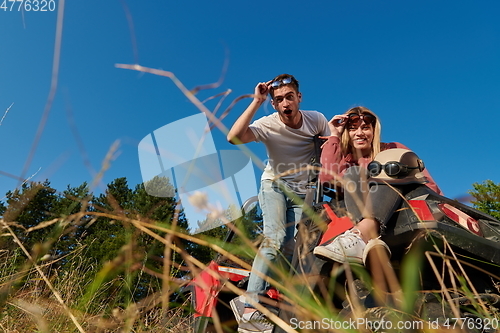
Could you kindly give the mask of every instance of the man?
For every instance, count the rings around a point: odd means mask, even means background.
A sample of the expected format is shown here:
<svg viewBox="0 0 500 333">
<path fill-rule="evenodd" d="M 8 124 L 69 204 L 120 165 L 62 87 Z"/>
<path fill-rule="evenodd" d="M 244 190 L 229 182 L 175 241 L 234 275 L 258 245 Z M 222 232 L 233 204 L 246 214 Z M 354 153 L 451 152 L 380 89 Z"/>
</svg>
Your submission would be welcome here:
<svg viewBox="0 0 500 333">
<path fill-rule="evenodd" d="M 238 332 L 271 332 L 273 327 L 252 305 L 258 302 L 258 294 L 264 294 L 267 286 L 262 276 L 270 273 L 271 267 L 267 263 L 275 263 L 284 256 L 289 263 L 293 252 L 293 245 L 296 223 L 300 221 L 302 210 L 301 206 L 306 192 L 307 171 L 296 171 L 309 164 L 314 152 L 313 137 L 318 134 L 322 136 L 331 135 L 325 116 L 317 111 L 305 111 L 298 109 L 303 95 L 299 91 L 299 83 L 292 75 L 282 74 L 270 81 L 257 84 L 252 102 L 234 124 L 227 135 L 228 141 L 234 144 L 242 144 L 254 141 L 265 143 L 268 157 L 267 164 L 262 175 L 259 196 L 259 202 L 263 213 L 264 239 L 253 264 L 244 302 L 240 296 L 230 302 L 239 324 Z M 271 103 L 276 112 L 251 122 L 260 106 L 266 101 L 268 93 L 271 97 Z"/>
</svg>

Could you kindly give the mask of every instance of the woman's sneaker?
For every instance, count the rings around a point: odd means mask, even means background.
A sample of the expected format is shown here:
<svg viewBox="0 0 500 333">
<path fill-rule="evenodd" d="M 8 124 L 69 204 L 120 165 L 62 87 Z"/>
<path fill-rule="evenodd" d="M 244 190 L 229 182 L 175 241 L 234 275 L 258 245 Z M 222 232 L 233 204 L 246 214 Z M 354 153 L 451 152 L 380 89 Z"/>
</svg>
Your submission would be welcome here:
<svg viewBox="0 0 500 333">
<path fill-rule="evenodd" d="M 250 313 L 246 313 L 241 316 L 238 328 L 238 333 L 271 333 L 274 327 L 274 325 L 266 318 L 264 314 L 257 310 Z"/>
<path fill-rule="evenodd" d="M 318 257 L 322 259 L 330 260 L 341 263 L 348 262 L 363 264 L 363 255 L 366 244 L 363 240 L 358 232 L 353 232 L 351 229 L 336 237 L 329 243 L 325 243 L 314 248 L 313 253 Z"/>
</svg>

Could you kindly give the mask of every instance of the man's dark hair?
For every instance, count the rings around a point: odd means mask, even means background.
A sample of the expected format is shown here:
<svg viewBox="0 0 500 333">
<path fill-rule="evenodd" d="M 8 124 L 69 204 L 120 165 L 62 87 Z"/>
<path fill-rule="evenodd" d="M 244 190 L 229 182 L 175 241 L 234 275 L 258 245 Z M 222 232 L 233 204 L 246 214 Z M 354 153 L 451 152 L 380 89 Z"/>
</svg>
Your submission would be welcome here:
<svg viewBox="0 0 500 333">
<path fill-rule="evenodd" d="M 271 98 L 274 98 L 274 89 L 278 88 L 282 86 L 290 86 L 294 88 L 297 93 L 299 92 L 299 84 L 298 80 L 296 80 L 294 76 L 289 74 L 281 74 L 276 77 L 272 80 L 271 85 L 269 91 L 270 96 L 271 94 Z M 291 79 L 291 83 L 282 83 L 282 81 L 287 79 Z M 273 87 L 272 85 L 275 81 L 276 82 L 280 83 L 277 87 Z"/>
</svg>

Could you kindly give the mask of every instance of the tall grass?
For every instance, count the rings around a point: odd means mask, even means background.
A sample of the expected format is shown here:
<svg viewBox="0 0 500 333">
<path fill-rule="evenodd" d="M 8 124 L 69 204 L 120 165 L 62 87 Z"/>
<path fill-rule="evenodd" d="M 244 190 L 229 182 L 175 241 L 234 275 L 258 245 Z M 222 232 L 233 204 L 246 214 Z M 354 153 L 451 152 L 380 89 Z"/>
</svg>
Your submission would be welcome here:
<svg viewBox="0 0 500 333">
<path fill-rule="evenodd" d="M 367 268 L 355 265 L 323 264 L 323 272 L 300 272 L 298 266 L 295 273 L 281 267 L 274 267 L 273 278 L 265 277 L 281 292 L 283 310 L 293 313 L 294 322 L 286 322 L 264 307 L 259 307 L 272 320 L 286 332 L 366 332 L 366 325 L 345 326 L 349 320 L 357 321 L 361 318 L 372 323 L 391 322 L 393 328 L 400 324 L 413 325 L 411 330 L 377 330 L 391 332 L 438 332 L 448 325 L 455 332 L 474 332 L 467 327 L 480 327 L 470 318 L 479 318 L 493 322 L 499 319 L 498 306 L 484 296 L 485 290 L 476 290 L 474 272 L 486 273 L 469 260 L 456 254 L 444 238 L 430 230 L 414 241 L 399 267 L 390 267 L 385 252 L 376 253 Z M 132 293 L 135 287 L 125 275 L 112 274 L 113 271 L 125 271 L 131 264 L 124 259 L 128 253 L 139 251 L 133 239 L 124 244 L 118 255 L 102 265 L 89 256 L 84 246 L 78 246 L 65 257 L 56 259 L 69 262 L 64 270 L 59 270 L 55 260 L 26 248 L 12 230 L 16 222 L 1 220 L 2 236 L 16 244 L 0 250 L 0 298 L 2 307 L 0 314 L 0 330 L 10 332 L 191 332 L 193 316 L 189 298 L 172 299 L 188 281 L 177 278 L 173 272 L 178 269 L 171 260 L 165 259 L 163 273 L 150 271 L 144 266 L 138 266 L 139 274 L 153 274 L 162 280 L 161 286 L 151 285 L 149 294 L 142 299 L 125 304 L 116 304 L 116 294 L 126 292 Z M 122 223 L 138 232 L 147 234 L 162 243 L 167 254 L 171 252 L 184 258 L 183 267 L 191 272 L 191 277 L 196 276 L 207 264 L 199 261 L 173 242 L 173 238 L 180 238 L 208 247 L 222 255 L 226 261 L 250 269 L 247 258 L 256 254 L 256 244 L 241 229 L 234 230 L 243 241 L 225 244 L 222 240 L 204 235 L 192 236 L 172 226 L 141 218 L 117 208 L 114 212 L 87 211 L 76 214 L 97 217 L 107 217 L 115 223 Z M 438 282 L 437 288 L 422 293 L 420 282 L 429 275 Z M 245 291 L 217 275 L 223 281 L 224 289 L 236 295 Z M 315 230 L 302 228 L 304 243 L 315 243 Z M 230 331 L 224 322 L 218 322 L 215 314 L 214 332 Z M 469 318 L 447 321 L 433 314 L 438 307 L 450 318 Z M 60 239 L 51 239 L 33 247 L 54 246 Z M 499 277 L 491 275 L 492 283 L 497 289 L 490 292 L 498 294 Z M 66 216 L 67 221 L 79 221 L 74 215 Z M 424 265 L 430 268 L 425 277 L 421 269 Z M 419 241 L 425 242 L 427 248 L 421 250 Z M 73 224 L 67 223 L 64 228 L 71 228 Z M 42 228 L 52 225 L 47 223 Z"/>
<path fill-rule="evenodd" d="M 162 294 L 152 292 L 146 297 L 125 307 L 117 305 L 115 298 L 118 292 L 133 290 L 134 286 L 129 284 L 121 275 L 95 283 L 104 274 L 109 273 L 111 265 L 126 265 L 118 256 L 101 266 L 94 258 L 89 257 L 84 246 L 79 246 L 65 257 L 54 260 L 34 260 L 29 251 L 26 250 L 12 231 L 8 222 L 1 220 L 4 231 L 3 236 L 14 240 L 19 244 L 18 248 L 3 249 L 0 253 L 0 288 L 3 302 L 0 318 L 0 331 L 5 332 L 189 332 L 191 316 L 186 315 L 190 300 L 186 300 L 175 308 L 165 310 L 160 305 L 162 301 Z M 180 286 L 186 282 L 167 276 L 164 279 L 173 285 L 170 293 L 177 291 Z M 56 261 L 66 260 L 65 269 L 57 269 Z M 19 257 L 24 257 L 25 264 L 19 265 Z M 135 223 L 147 224 L 136 220 Z M 54 245 L 58 240 L 51 240 Z M 124 248 L 134 243 L 125 244 Z M 112 267 L 119 270 L 123 267 Z M 141 274 L 149 274 L 142 271 Z"/>
</svg>

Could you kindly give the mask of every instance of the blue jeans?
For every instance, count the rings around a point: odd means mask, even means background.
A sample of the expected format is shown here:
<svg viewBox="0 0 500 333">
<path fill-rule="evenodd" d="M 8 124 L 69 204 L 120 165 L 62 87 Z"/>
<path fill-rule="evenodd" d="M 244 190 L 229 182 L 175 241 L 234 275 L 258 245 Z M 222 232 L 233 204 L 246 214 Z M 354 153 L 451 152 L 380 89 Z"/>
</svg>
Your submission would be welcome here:
<svg viewBox="0 0 500 333">
<path fill-rule="evenodd" d="M 302 214 L 302 205 L 305 195 L 298 194 L 294 193 L 288 185 L 283 181 L 262 180 L 258 197 L 263 216 L 263 234 L 264 238 L 261 244 L 253 263 L 252 269 L 247 288 L 247 297 L 251 297 L 256 302 L 258 302 L 258 295 L 266 291 L 268 284 L 257 272 L 265 276 L 272 275 L 272 271 L 279 269 L 280 265 L 290 263 L 292 258 L 295 244 L 296 224 L 300 221 Z M 244 306 L 251 307 L 248 301 Z"/>
</svg>

